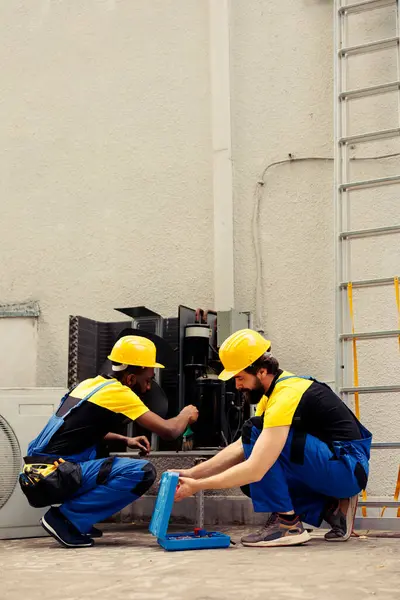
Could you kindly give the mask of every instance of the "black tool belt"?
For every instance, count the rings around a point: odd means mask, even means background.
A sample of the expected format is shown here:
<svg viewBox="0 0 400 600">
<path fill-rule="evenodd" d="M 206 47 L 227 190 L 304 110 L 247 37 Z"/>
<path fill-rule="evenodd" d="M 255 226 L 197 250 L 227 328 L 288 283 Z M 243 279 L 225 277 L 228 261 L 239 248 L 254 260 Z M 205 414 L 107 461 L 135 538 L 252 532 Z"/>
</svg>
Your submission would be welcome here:
<svg viewBox="0 0 400 600">
<path fill-rule="evenodd" d="M 27 456 L 23 458 L 24 462 L 26 465 L 37 464 L 45 464 L 52 465 L 57 460 L 54 456 L 50 456 L 42 455 L 40 456 Z"/>
<path fill-rule="evenodd" d="M 73 496 L 78 490 L 81 484 L 82 478 L 82 473 L 80 465 L 61 459 L 57 460 L 53 457 L 42 456 L 38 457 L 24 457 L 25 464 L 22 471 L 19 476 L 19 484 L 30 505 L 36 508 L 40 508 L 56 504 L 61 504 Z"/>
</svg>

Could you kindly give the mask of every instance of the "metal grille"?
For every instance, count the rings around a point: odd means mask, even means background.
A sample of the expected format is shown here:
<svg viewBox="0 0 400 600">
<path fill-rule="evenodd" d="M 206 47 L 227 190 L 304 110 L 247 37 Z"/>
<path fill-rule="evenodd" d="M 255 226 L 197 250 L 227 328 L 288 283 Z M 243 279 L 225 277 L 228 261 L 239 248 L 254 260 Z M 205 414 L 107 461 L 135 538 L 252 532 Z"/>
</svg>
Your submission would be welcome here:
<svg viewBox="0 0 400 600">
<path fill-rule="evenodd" d="M 18 476 L 20 471 L 22 459 L 20 448 L 16 435 L 6 420 L 0 415 L 0 509 L 6 504 L 13 492 L 18 481 Z"/>
<path fill-rule="evenodd" d="M 130 326 L 130 322 L 105 323 L 78 316 L 70 316 L 69 337 L 68 378 L 68 387 L 72 388 L 85 379 L 98 375 L 105 362 L 110 351 L 120 332 L 125 328 Z"/>
<path fill-rule="evenodd" d="M 134 320 L 134 328 L 150 333 L 152 333 L 157 335 L 161 335 L 160 328 L 161 319 L 158 317 L 151 317 L 147 318 L 145 317 L 141 317 Z"/>
<path fill-rule="evenodd" d="M 79 321 L 79 317 L 75 316 L 70 316 L 69 321 L 69 345 L 68 368 L 68 387 L 71 388 L 78 384 L 78 339 Z"/>
</svg>

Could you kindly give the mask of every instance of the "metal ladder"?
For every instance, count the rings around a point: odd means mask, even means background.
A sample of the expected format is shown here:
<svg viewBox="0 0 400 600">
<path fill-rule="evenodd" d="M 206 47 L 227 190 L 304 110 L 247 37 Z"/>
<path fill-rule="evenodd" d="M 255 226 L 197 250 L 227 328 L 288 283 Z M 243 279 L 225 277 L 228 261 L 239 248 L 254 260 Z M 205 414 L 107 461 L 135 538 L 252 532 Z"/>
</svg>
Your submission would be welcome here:
<svg viewBox="0 0 400 600">
<path fill-rule="evenodd" d="M 350 211 L 352 192 L 400 184 L 400 160 L 396 175 L 353 181 L 350 175 L 351 145 L 393 138 L 400 136 L 400 51 L 399 46 L 400 24 L 400 9 L 398 0 L 335 0 L 334 14 L 335 24 L 335 70 L 334 74 L 335 96 L 335 192 L 336 295 L 335 299 L 336 317 L 336 386 L 346 404 L 354 397 L 356 413 L 360 395 L 367 394 L 400 392 L 400 385 L 362 386 L 358 384 L 357 345 L 358 340 L 395 337 L 400 336 L 400 330 L 355 332 L 352 305 L 352 288 L 364 289 L 363 293 L 376 286 L 393 286 L 400 275 L 400 263 L 393 277 L 359 280 L 353 281 L 351 274 L 351 241 L 358 238 L 375 238 L 379 236 L 396 235 L 400 246 L 400 223 L 365 229 L 352 229 Z M 353 100 L 392 93 L 398 93 L 398 110 L 395 123 L 396 127 L 354 135 L 349 133 L 349 105 Z M 361 55 L 369 56 L 373 53 L 389 49 L 395 53 L 397 64 L 397 75 L 396 80 L 356 89 L 348 84 L 348 74 L 349 62 L 354 56 Z M 348 40 L 349 17 L 354 19 L 353 15 L 360 15 L 360 27 L 362 27 L 363 13 L 391 7 L 396 13 L 396 36 L 351 46 Z M 395 508 L 400 507 L 399 501 L 370 501 L 364 496 L 360 505 L 364 507 L 382 507 Z M 400 440 L 391 442 L 373 443 L 373 450 L 400 449 Z M 379 522 L 384 519 L 365 518 L 365 509 L 361 528 L 383 528 Z M 385 519 L 385 528 L 400 530 L 400 519 Z M 354 366 L 357 374 L 354 380 Z M 398 191 L 400 197 L 400 185 Z"/>
</svg>

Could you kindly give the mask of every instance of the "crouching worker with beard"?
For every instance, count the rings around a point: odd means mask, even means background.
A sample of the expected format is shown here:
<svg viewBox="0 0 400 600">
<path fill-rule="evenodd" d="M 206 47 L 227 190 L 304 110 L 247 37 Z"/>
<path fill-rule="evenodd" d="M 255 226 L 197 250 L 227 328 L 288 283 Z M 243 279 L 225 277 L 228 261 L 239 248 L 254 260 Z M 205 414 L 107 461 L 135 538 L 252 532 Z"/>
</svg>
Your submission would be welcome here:
<svg viewBox="0 0 400 600">
<path fill-rule="evenodd" d="M 250 495 L 255 512 L 271 513 L 264 527 L 259 531 L 242 538 L 243 545 L 264 547 L 298 545 L 306 542 L 311 538 L 302 521 L 319 528 L 324 519 L 333 528 L 324 536 L 328 542 L 348 540 L 351 534 L 359 492 L 366 487 L 369 469 L 371 434 L 360 422 L 330 387 L 309 377 L 300 377 L 279 368 L 278 360 L 269 353 L 270 343 L 253 330 L 241 330 L 229 337 L 220 348 L 220 358 L 225 370 L 219 375 L 222 380 L 235 379 L 237 389 L 249 392 L 251 396 L 259 392 L 261 397 L 255 416 L 244 424 L 241 439 L 226 448 L 213 458 L 191 469 L 180 472 L 180 486 L 175 494 L 178 501 L 201 490 L 241 487 Z"/>
<path fill-rule="evenodd" d="M 177 417 L 166 420 L 152 412 L 144 405 L 140 398 L 150 388 L 155 368 L 164 368 L 156 360 L 156 348 L 153 342 L 140 336 L 127 336 L 121 338 L 114 346 L 109 357 L 112 362 L 112 376 L 99 376 L 84 381 L 64 396 L 58 409 L 38 436 L 29 445 L 24 468 L 20 476 L 20 485 L 30 504 L 35 507 L 52 506 L 41 519 L 42 527 L 63 546 L 69 548 L 88 547 L 93 545 L 93 537 L 100 537 L 102 532 L 92 526 L 117 512 L 144 494 L 154 482 L 156 475 L 155 469 L 149 461 L 113 457 L 96 459 L 96 448 L 102 439 L 122 439 L 118 434 L 110 433 L 128 418 L 165 439 L 174 439 L 180 436 L 190 424 L 197 420 L 198 412 L 194 406 L 186 406 Z M 127 445 L 140 448 L 147 454 L 150 450 L 148 439 L 141 435 L 139 438 L 125 438 Z"/>
</svg>

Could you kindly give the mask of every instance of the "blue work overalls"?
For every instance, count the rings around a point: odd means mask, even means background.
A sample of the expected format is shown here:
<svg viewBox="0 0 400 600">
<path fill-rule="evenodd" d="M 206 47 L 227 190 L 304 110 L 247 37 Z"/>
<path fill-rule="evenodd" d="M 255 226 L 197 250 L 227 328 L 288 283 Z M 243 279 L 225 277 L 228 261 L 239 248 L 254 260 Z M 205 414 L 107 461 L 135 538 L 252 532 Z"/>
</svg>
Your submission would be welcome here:
<svg viewBox="0 0 400 600">
<path fill-rule="evenodd" d="M 298 435 L 295 427 L 291 427 L 284 447 L 278 459 L 262 479 L 258 482 L 250 484 L 250 495 L 255 512 L 288 512 L 292 510 L 308 524 L 320 527 L 327 504 L 330 498 L 348 498 L 358 494 L 366 486 L 369 470 L 369 460 L 372 434 L 358 422 L 362 439 L 351 441 L 334 441 L 330 447 L 324 442 L 309 434 Z M 257 440 L 263 429 L 263 417 L 254 417 L 245 423 L 242 432 L 242 440 L 245 458 L 248 459 Z"/>
<path fill-rule="evenodd" d="M 61 505 L 60 510 L 69 521 L 82 533 L 88 533 L 92 526 L 117 512 L 142 495 L 150 488 L 156 477 L 156 472 L 152 464 L 144 460 L 136 460 L 125 458 L 108 458 L 96 460 L 96 447 L 89 447 L 79 454 L 59 456 L 46 454 L 46 448 L 55 432 L 62 426 L 67 415 L 74 410 L 104 387 L 113 382 L 107 381 L 101 384 L 81 400 L 62 417 L 58 417 L 57 413 L 53 415 L 39 435 L 28 446 L 27 457 L 48 457 L 55 460 L 62 458 L 66 461 L 79 464 L 81 468 L 81 483 L 79 489 Z M 62 398 L 59 409 L 68 397 L 69 393 Z"/>
</svg>

